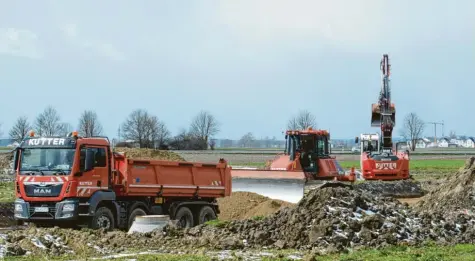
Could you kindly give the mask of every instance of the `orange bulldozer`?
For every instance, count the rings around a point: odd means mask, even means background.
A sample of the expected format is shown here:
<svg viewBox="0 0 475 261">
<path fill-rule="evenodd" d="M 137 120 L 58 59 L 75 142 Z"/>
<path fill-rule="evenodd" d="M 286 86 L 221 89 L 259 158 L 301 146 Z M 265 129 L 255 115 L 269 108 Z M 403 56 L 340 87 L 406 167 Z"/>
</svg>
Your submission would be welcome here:
<svg viewBox="0 0 475 261">
<path fill-rule="evenodd" d="M 231 174 L 233 179 L 232 183 L 233 191 L 245 191 L 260 194 L 275 199 L 296 203 L 302 199 L 307 188 L 313 189 L 331 186 L 351 186 L 346 183 L 353 183 L 356 178 L 353 167 L 350 171 L 344 171 L 335 158 L 330 156 L 330 143 L 329 145 L 330 134 L 325 130 L 315 130 L 309 128 L 305 130 L 288 130 L 285 135 L 286 143 L 283 155 L 279 155 L 276 159 L 268 163 L 266 167 L 261 169 L 255 168 L 232 168 Z"/>
</svg>

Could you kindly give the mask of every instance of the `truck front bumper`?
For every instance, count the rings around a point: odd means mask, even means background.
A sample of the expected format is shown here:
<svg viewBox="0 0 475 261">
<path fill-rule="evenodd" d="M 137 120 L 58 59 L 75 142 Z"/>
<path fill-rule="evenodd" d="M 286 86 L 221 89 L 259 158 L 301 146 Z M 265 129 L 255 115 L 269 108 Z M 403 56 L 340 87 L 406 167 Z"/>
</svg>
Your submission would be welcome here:
<svg viewBox="0 0 475 261">
<path fill-rule="evenodd" d="M 14 203 L 14 218 L 18 220 L 30 221 L 35 220 L 72 220 L 77 219 L 78 215 L 78 207 L 79 203 L 78 200 L 71 199 L 67 199 L 59 202 L 27 202 L 22 199 L 16 199 Z"/>
</svg>

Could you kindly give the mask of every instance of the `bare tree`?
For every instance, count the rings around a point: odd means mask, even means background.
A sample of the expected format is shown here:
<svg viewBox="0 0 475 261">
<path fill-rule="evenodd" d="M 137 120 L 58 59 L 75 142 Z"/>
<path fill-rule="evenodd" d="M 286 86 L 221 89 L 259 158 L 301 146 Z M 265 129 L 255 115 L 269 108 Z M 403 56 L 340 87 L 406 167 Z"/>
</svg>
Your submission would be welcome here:
<svg viewBox="0 0 475 261">
<path fill-rule="evenodd" d="M 28 118 L 23 116 L 18 118 L 14 126 L 10 129 L 9 134 L 10 138 L 18 142 L 21 142 L 28 134 L 32 127 L 28 121 Z"/>
<path fill-rule="evenodd" d="M 64 136 L 65 136 L 72 132 L 73 131 L 73 127 L 70 123 L 62 122 L 64 123 L 60 123 L 60 128 L 61 128 L 59 132 L 59 135 Z"/>
<path fill-rule="evenodd" d="M 239 141 L 239 143 L 242 147 L 247 148 L 252 147 L 253 143 L 255 142 L 255 138 L 253 134 L 250 132 L 249 132 L 244 135 L 243 135 Z"/>
<path fill-rule="evenodd" d="M 425 126 L 425 124 L 423 120 L 415 113 L 409 113 L 404 119 L 404 123 L 402 131 L 401 129 L 401 134 L 406 140 L 410 141 L 411 146 L 411 150 L 414 151 L 416 148 L 416 144 L 419 139 L 422 138 L 422 134 L 424 130 Z"/>
<path fill-rule="evenodd" d="M 149 114 L 148 112 L 142 109 L 138 109 L 133 111 L 122 125 L 121 134 L 125 139 L 133 140 L 138 143 L 141 148 L 154 148 L 162 142 L 163 142 L 168 138 L 170 133 L 163 122 L 159 121 L 157 117 Z"/>
<path fill-rule="evenodd" d="M 60 117 L 58 113 L 52 106 L 48 106 L 42 113 L 37 116 L 35 123 L 36 132 L 41 136 L 53 136 L 62 134 L 65 126 L 60 122 Z"/>
<path fill-rule="evenodd" d="M 219 124 L 214 116 L 209 113 L 205 111 L 200 111 L 194 118 L 190 127 L 190 132 L 193 136 L 202 141 L 205 146 L 207 147 L 209 139 L 215 135 L 219 132 Z"/>
<path fill-rule="evenodd" d="M 291 118 L 288 123 L 288 129 L 295 130 L 303 130 L 309 128 L 309 127 L 316 128 L 316 121 L 315 116 L 308 111 L 307 110 L 303 110 L 298 113 L 298 115 Z"/>
<path fill-rule="evenodd" d="M 102 134 L 103 129 L 101 123 L 99 122 L 97 114 L 94 111 L 90 110 L 85 110 L 81 115 L 79 119 L 78 129 L 81 136 L 88 137 L 98 136 Z"/>
</svg>

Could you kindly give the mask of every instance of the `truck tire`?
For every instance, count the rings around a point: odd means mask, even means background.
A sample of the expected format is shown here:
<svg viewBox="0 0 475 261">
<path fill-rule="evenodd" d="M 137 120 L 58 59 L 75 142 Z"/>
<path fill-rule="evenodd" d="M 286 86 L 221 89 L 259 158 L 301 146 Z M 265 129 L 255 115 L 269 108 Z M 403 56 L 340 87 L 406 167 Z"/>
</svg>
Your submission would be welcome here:
<svg viewBox="0 0 475 261">
<path fill-rule="evenodd" d="M 128 228 L 129 230 L 137 216 L 143 216 L 147 215 L 146 211 L 145 211 L 141 208 L 135 208 L 130 214 L 128 218 Z"/>
<path fill-rule="evenodd" d="M 203 206 L 200 210 L 198 216 L 198 224 L 203 224 L 211 220 L 215 220 L 217 218 L 216 215 L 215 211 L 209 206 Z"/>
<path fill-rule="evenodd" d="M 114 217 L 110 209 L 106 207 L 101 207 L 96 210 L 94 215 L 91 221 L 90 228 L 94 229 L 98 229 L 103 228 L 108 231 L 112 231 L 115 227 L 115 222 Z"/>
<path fill-rule="evenodd" d="M 190 228 L 194 226 L 194 220 L 192 211 L 187 207 L 180 207 L 176 213 L 175 216 L 175 220 L 177 220 L 177 226 L 183 228 Z"/>
</svg>

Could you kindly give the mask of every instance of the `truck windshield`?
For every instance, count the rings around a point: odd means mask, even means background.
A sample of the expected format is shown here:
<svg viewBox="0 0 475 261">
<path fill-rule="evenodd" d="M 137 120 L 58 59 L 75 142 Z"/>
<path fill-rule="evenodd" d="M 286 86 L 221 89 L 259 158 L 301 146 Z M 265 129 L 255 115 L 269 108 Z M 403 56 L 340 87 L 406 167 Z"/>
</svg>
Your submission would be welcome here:
<svg viewBox="0 0 475 261">
<path fill-rule="evenodd" d="M 20 172 L 40 172 L 44 175 L 52 175 L 58 173 L 68 174 L 71 170 L 73 162 L 74 157 L 75 149 L 63 148 L 34 148 L 30 149 L 23 149 L 21 155 Z"/>
</svg>

